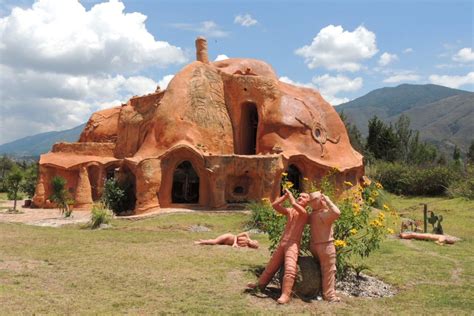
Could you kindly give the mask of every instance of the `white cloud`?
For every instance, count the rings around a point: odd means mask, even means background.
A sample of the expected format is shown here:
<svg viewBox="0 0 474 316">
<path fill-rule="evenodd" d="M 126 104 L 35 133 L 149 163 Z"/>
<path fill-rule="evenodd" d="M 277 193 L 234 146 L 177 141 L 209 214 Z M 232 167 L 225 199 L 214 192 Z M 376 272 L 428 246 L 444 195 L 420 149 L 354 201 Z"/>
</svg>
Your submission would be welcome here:
<svg viewBox="0 0 474 316">
<path fill-rule="evenodd" d="M 210 21 L 204 21 L 197 24 L 183 23 L 175 23 L 170 25 L 176 28 L 188 31 L 192 31 L 209 38 L 219 38 L 226 37 L 230 34 L 227 32 L 222 30 L 220 26 L 213 21 L 209 20 Z"/>
<path fill-rule="evenodd" d="M 175 76 L 172 74 L 168 74 L 170 75 L 165 75 L 158 83 L 159 87 L 160 85 L 161 90 L 165 90 L 167 87 L 169 83 L 173 78 Z"/>
<path fill-rule="evenodd" d="M 76 0 L 39 0 L 28 9 L 14 8 L 9 16 L 0 19 L 0 54 L 2 58 L 2 63 L 13 67 L 52 71 L 64 73 L 89 73 L 133 71 L 153 65 L 162 67 L 172 64 L 184 63 L 186 59 L 181 49 L 164 41 L 156 41 L 152 34 L 147 31 L 145 24 L 146 16 L 140 13 L 124 13 L 124 4 L 113 0 L 95 5 L 88 11 Z"/>
<path fill-rule="evenodd" d="M 165 66 L 187 61 L 181 49 L 166 42 L 158 41 L 147 30 L 145 24 L 146 17 L 140 13 L 124 13 L 124 4 L 115 0 L 95 5 L 88 11 L 76 0 L 38 0 L 29 8 L 14 8 L 9 15 L 0 19 L 0 119 L 0 143 L 11 141 L 17 138 L 45 131 L 68 129 L 85 122 L 94 111 L 107 107 L 119 105 L 134 95 L 141 95 L 154 92 L 158 83 L 153 79 L 136 74 L 143 68 L 157 66 Z M 167 84 L 173 75 L 168 75 L 159 81 L 163 89 Z"/>
<path fill-rule="evenodd" d="M 395 74 L 383 80 L 383 82 L 388 83 L 395 83 L 413 81 L 418 81 L 420 80 L 420 76 L 416 74 L 412 73 L 402 73 L 398 74 Z"/>
<path fill-rule="evenodd" d="M 327 74 L 317 77 L 313 77 L 311 83 L 303 83 L 294 81 L 289 78 L 284 76 L 279 78 L 280 81 L 298 86 L 310 88 L 318 90 L 326 101 L 333 105 L 338 105 L 342 103 L 348 102 L 350 99 L 346 97 L 339 97 L 335 95 L 341 92 L 351 92 L 359 90 L 363 85 L 363 79 L 359 77 L 352 79 L 344 76 L 338 75 L 333 77 Z"/>
<path fill-rule="evenodd" d="M 305 61 L 310 69 L 320 67 L 324 67 L 331 70 L 344 71 L 349 71 L 353 72 L 361 69 L 360 61 L 373 57 L 378 51 L 376 44 L 376 37 L 374 33 L 368 30 L 363 26 L 359 26 L 353 32 L 346 31 L 340 26 L 329 25 L 321 30 L 314 38 L 311 44 L 298 48 L 294 53 L 305 58 Z"/>
<path fill-rule="evenodd" d="M 403 53 L 408 54 L 408 53 L 412 53 L 415 51 L 411 48 L 407 48 L 403 50 Z"/>
<path fill-rule="evenodd" d="M 255 25 L 259 22 L 256 19 L 252 18 L 253 17 L 249 14 L 246 14 L 242 15 L 237 15 L 234 20 L 234 23 L 239 24 L 242 26 L 248 27 L 251 26 Z"/>
<path fill-rule="evenodd" d="M 378 61 L 378 64 L 381 66 L 386 66 L 391 63 L 397 60 L 398 60 L 398 56 L 395 54 L 391 54 L 387 52 L 384 52 L 380 57 Z"/>
<path fill-rule="evenodd" d="M 449 75 L 436 75 L 436 74 L 429 76 L 429 79 L 431 83 L 437 84 L 453 88 L 458 88 L 465 85 L 474 85 L 474 72 L 469 72 L 469 73 L 463 76 Z"/>
<path fill-rule="evenodd" d="M 215 59 L 214 61 L 219 61 L 229 59 L 229 58 L 227 55 L 223 54 L 219 54 Z"/>
<path fill-rule="evenodd" d="M 341 92 L 351 92 L 359 90 L 363 84 L 363 78 L 359 77 L 353 79 L 343 76 L 339 75 L 335 76 L 331 76 L 327 74 L 317 77 L 313 77 L 312 81 L 324 95 L 335 95 Z"/>
<path fill-rule="evenodd" d="M 452 58 L 452 60 L 458 62 L 463 63 L 467 63 L 474 62 L 474 53 L 471 48 L 461 48 Z"/>
<path fill-rule="evenodd" d="M 157 84 L 154 80 L 141 76 L 134 76 L 126 77 L 122 75 L 76 75 L 41 72 L 33 70 L 20 70 L 5 66 L 0 66 L 2 75 L 0 83 L 1 88 L 0 109 L 1 114 L 0 123 L 1 128 L 0 139 L 0 144 L 21 137 L 50 130 L 59 130 L 71 128 L 85 122 L 94 111 L 108 107 L 119 105 L 134 95 L 142 95 L 155 91 Z"/>
</svg>

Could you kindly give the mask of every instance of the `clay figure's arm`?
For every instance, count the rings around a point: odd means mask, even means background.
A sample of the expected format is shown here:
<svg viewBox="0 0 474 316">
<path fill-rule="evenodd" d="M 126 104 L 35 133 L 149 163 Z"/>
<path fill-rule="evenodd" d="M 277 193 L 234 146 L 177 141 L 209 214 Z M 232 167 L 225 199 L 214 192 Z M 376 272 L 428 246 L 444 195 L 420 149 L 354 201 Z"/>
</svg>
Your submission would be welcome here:
<svg viewBox="0 0 474 316">
<path fill-rule="evenodd" d="M 288 189 L 285 189 L 285 191 L 288 195 L 291 204 L 298 213 L 306 213 L 306 210 L 300 205 L 296 202 L 296 200 L 292 194 Z"/>
<path fill-rule="evenodd" d="M 249 239 L 250 239 L 250 237 L 248 233 L 246 232 L 241 232 L 243 233 L 240 233 L 236 236 L 239 237 L 245 237 Z"/>
<path fill-rule="evenodd" d="M 237 241 L 238 237 L 236 236 L 234 236 L 234 241 L 232 245 L 232 247 L 238 247 Z"/>
<path fill-rule="evenodd" d="M 288 197 L 288 192 L 285 192 L 285 194 L 276 199 L 272 204 L 272 207 L 278 212 L 284 215 L 286 215 L 289 213 L 287 208 L 286 208 L 281 205 Z"/>
<path fill-rule="evenodd" d="M 326 202 L 326 204 L 328 207 L 329 212 L 332 213 L 332 217 L 335 219 L 339 218 L 339 217 L 341 213 L 338 207 L 331 201 L 329 197 L 323 194 L 321 197 L 324 202 Z"/>
</svg>

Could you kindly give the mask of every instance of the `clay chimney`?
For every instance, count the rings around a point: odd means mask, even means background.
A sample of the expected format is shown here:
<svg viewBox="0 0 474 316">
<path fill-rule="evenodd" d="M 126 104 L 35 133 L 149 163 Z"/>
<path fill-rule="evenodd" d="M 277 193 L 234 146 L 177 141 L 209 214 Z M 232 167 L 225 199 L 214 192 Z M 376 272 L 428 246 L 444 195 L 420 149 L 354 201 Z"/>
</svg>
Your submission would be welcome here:
<svg viewBox="0 0 474 316">
<path fill-rule="evenodd" d="M 204 37 L 199 36 L 196 40 L 195 42 L 196 48 L 196 57 L 197 61 L 200 61 L 204 63 L 209 64 L 208 54 L 208 50 L 207 41 Z"/>
</svg>

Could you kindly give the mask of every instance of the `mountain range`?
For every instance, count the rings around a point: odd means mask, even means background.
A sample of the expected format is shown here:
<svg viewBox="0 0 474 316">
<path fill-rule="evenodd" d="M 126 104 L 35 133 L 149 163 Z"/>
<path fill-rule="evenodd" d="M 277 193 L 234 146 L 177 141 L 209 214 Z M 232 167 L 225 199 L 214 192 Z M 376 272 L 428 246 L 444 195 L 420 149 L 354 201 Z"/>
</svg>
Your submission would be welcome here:
<svg viewBox="0 0 474 316">
<path fill-rule="evenodd" d="M 0 154 L 5 154 L 17 157 L 34 157 L 50 151 L 54 143 L 63 141 L 66 142 L 76 142 L 85 126 L 85 123 L 71 129 L 60 131 L 47 132 L 25 137 L 11 142 L 0 145 Z"/>
<path fill-rule="evenodd" d="M 452 151 L 455 145 L 460 147 L 462 152 L 466 152 L 471 142 L 474 138 L 474 93 L 432 84 L 421 85 L 403 84 L 396 87 L 388 87 L 375 90 L 363 96 L 335 107 L 338 112 L 344 112 L 349 122 L 355 124 L 365 137 L 368 132 L 368 120 L 375 115 L 386 123 L 394 123 L 402 114 L 407 115 L 410 119 L 412 129 L 419 130 L 421 139 L 434 144 L 442 151 L 447 153 Z"/>
<path fill-rule="evenodd" d="M 403 113 L 410 118 L 412 129 L 419 130 L 421 139 L 437 145 L 443 152 L 452 152 L 453 146 L 458 145 L 464 153 L 474 138 L 474 93 L 432 84 L 421 85 L 403 84 L 396 87 L 386 87 L 372 91 L 361 97 L 335 107 L 338 112 L 344 112 L 349 122 L 354 123 L 365 137 L 368 132 L 368 120 L 375 115 L 386 123 L 394 123 Z M 49 151 L 54 143 L 61 141 L 72 142 L 77 141 L 85 125 L 85 123 L 69 130 L 48 132 L 22 138 L 6 144 L 0 145 L 0 154 L 7 154 L 15 156 L 38 156 Z"/>
</svg>

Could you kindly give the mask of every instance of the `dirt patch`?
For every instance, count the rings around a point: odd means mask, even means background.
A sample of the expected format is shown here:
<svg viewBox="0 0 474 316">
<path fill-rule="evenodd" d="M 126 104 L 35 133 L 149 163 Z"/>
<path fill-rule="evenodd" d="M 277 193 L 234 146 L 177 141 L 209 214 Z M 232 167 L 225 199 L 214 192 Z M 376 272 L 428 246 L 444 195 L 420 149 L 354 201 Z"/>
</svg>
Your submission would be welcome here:
<svg viewBox="0 0 474 316">
<path fill-rule="evenodd" d="M 355 273 L 349 273 L 347 277 L 343 280 L 336 281 L 336 294 L 341 298 L 341 302 L 337 303 L 338 307 L 345 306 L 349 298 L 375 298 L 390 297 L 394 296 L 397 292 L 396 288 L 376 278 L 361 273 L 359 279 Z M 278 280 L 274 277 L 272 281 L 262 293 L 257 289 L 245 289 L 244 293 L 248 293 L 251 304 L 269 308 L 273 306 L 278 306 L 277 300 L 280 296 L 281 292 Z M 333 303 L 324 301 L 320 295 L 312 298 L 299 297 L 293 293 L 293 297 L 289 305 L 298 308 L 298 307 L 311 308 L 309 309 L 317 308 L 319 313 L 332 313 Z M 260 269 L 253 269 L 257 277 L 261 273 Z"/>
<path fill-rule="evenodd" d="M 22 201 L 17 201 L 17 205 L 18 213 L 13 213 L 6 211 L 0 211 L 0 222 L 17 223 L 23 223 L 29 225 L 39 226 L 56 227 L 73 224 L 87 223 L 90 219 L 90 211 L 88 210 L 73 211 L 72 216 L 67 218 L 64 217 L 58 209 L 24 208 Z M 0 204 L 6 207 L 13 207 L 13 201 L 2 201 Z"/>
<path fill-rule="evenodd" d="M 0 270 L 5 270 L 15 272 L 22 272 L 32 270 L 42 265 L 46 264 L 46 263 L 42 261 L 32 260 L 23 261 L 15 260 L 1 260 L 0 258 Z"/>
<path fill-rule="evenodd" d="M 349 273 L 343 280 L 336 282 L 336 287 L 337 291 L 347 296 L 360 297 L 378 298 L 385 297 L 390 297 L 394 296 L 397 292 L 395 288 L 388 284 L 374 277 L 369 276 L 362 273 L 358 276 L 354 273 Z"/>
</svg>

